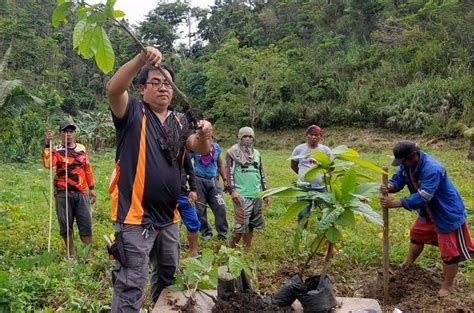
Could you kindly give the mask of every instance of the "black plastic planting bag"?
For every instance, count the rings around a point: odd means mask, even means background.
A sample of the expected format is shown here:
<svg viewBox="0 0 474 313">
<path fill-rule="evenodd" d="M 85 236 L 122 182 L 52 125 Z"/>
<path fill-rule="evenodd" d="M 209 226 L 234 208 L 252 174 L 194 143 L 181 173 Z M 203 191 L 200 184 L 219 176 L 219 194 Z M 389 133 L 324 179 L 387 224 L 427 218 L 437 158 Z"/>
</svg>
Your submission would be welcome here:
<svg viewBox="0 0 474 313">
<path fill-rule="evenodd" d="M 291 279 L 280 288 L 273 297 L 273 303 L 277 305 L 282 307 L 289 306 L 296 300 L 299 295 L 306 293 L 307 288 L 299 275 L 294 275 Z"/>
<path fill-rule="evenodd" d="M 327 312 L 337 305 L 337 302 L 333 292 L 332 285 L 328 276 L 325 277 L 323 281 L 319 284 L 320 276 L 315 276 L 310 278 L 305 281 L 305 285 L 307 292 L 300 294 L 297 298 L 301 303 L 303 307 L 305 313 Z"/>
</svg>

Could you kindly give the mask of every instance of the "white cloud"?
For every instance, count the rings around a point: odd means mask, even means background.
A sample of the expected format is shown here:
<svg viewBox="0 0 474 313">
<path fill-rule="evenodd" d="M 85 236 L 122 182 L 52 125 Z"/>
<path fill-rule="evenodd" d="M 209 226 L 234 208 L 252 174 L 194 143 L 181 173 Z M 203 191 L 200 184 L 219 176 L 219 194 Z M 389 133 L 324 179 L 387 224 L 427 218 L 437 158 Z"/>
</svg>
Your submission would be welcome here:
<svg viewBox="0 0 474 313">
<path fill-rule="evenodd" d="M 146 15 L 158 5 L 158 0 L 117 0 L 114 7 L 121 10 L 125 12 L 126 14 L 125 18 L 129 20 L 131 24 L 135 24 L 139 22 L 144 20 Z M 204 8 L 206 8 L 214 4 L 214 0 L 192 0 L 190 4 L 193 6 L 198 6 Z M 168 2 L 174 2 L 173 0 Z"/>
</svg>

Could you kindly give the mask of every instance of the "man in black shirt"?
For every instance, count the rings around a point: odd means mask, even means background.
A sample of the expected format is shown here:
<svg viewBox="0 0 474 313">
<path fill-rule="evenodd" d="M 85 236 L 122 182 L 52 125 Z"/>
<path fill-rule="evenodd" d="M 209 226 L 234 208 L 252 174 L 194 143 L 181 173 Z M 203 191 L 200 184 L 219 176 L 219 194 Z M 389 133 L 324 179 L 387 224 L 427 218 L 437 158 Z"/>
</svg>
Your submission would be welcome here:
<svg viewBox="0 0 474 313">
<path fill-rule="evenodd" d="M 160 50 L 148 47 L 118 70 L 107 85 L 107 93 L 117 134 L 117 147 L 115 168 L 109 189 L 112 200 L 111 217 L 115 224 L 116 239 L 119 247 L 123 247 L 124 258 L 117 262 L 112 275 L 114 288 L 112 307 L 112 312 L 139 312 L 144 298 L 144 292 L 151 250 L 156 260 L 151 277 L 152 291 L 155 301 L 163 288 L 173 283 L 179 257 L 179 216 L 176 209 L 177 202 L 180 192 L 181 165 L 179 161 L 185 148 L 204 154 L 210 154 L 212 124 L 206 121 L 199 121 L 198 129 L 195 134 L 189 128 L 185 115 L 169 110 L 173 94 L 173 90 L 169 81 L 174 79 L 174 73 L 170 66 L 160 65 L 162 58 Z M 139 70 L 138 82 L 143 101 L 139 101 L 129 94 L 127 90 Z M 162 68 L 166 77 L 157 69 L 158 65 Z"/>
</svg>

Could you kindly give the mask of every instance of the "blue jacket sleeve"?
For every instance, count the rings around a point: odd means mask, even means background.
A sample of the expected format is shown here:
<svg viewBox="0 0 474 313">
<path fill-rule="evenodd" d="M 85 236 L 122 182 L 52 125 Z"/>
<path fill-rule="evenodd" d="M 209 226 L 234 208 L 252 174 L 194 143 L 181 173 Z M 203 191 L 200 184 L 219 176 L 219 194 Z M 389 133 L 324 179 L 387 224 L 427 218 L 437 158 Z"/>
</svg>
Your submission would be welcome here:
<svg viewBox="0 0 474 313">
<path fill-rule="evenodd" d="M 400 166 L 395 174 L 391 177 L 389 181 L 393 186 L 392 190 L 389 192 L 394 193 L 395 193 L 403 189 L 406 184 L 405 180 L 403 175 L 404 171 L 401 166 Z"/>
<path fill-rule="evenodd" d="M 412 194 L 408 197 L 400 199 L 404 207 L 409 210 L 415 210 L 426 205 L 430 202 L 437 190 L 445 171 L 436 170 L 425 173 L 427 174 L 422 174 L 420 178 L 420 186 L 416 193 Z"/>
</svg>

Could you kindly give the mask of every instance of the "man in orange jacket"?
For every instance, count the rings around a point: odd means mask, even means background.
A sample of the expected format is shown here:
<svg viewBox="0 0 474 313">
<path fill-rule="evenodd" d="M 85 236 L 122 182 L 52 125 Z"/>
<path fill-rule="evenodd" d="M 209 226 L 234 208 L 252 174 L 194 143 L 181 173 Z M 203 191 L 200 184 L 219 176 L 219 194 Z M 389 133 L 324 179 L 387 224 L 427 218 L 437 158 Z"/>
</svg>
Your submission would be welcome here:
<svg viewBox="0 0 474 313">
<path fill-rule="evenodd" d="M 60 227 L 60 233 L 69 249 L 68 255 L 72 257 L 75 256 L 73 237 L 73 226 L 74 220 L 76 220 L 81 240 L 84 244 L 90 245 L 92 241 L 92 227 L 91 204 L 95 203 L 96 195 L 94 188 L 94 180 L 91 166 L 88 155 L 84 146 L 75 142 L 76 132 L 76 126 L 72 123 L 68 121 L 64 121 L 59 127 L 61 143 L 55 147 L 49 147 L 54 135 L 52 131 L 48 130 L 45 136 L 45 146 L 43 154 L 43 164 L 45 168 L 56 167 L 55 188 L 55 193 L 57 214 Z M 66 201 L 68 201 L 68 211 L 66 216 Z M 67 189 L 66 186 L 66 169 L 67 171 Z M 50 155 L 53 157 L 50 161 Z"/>
</svg>

